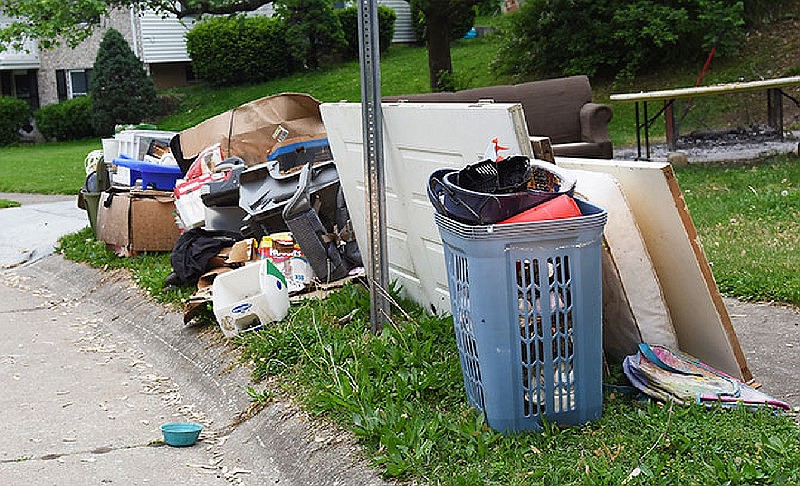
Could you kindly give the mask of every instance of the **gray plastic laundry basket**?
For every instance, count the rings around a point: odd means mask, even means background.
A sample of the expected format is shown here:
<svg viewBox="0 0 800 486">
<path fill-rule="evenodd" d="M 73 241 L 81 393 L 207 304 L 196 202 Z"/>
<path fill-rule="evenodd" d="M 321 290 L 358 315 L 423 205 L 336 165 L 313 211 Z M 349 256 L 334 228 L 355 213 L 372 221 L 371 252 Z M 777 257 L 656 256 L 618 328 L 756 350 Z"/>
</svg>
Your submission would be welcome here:
<svg viewBox="0 0 800 486">
<path fill-rule="evenodd" d="M 601 236 L 607 217 L 606 210 L 577 199 L 581 217 L 556 220 L 502 225 L 468 226 L 440 214 L 435 215 L 444 248 L 453 319 L 467 397 L 470 405 L 485 413 L 488 425 L 502 433 L 540 428 L 544 417 L 550 422 L 571 425 L 599 419 L 602 412 Z"/>
</svg>

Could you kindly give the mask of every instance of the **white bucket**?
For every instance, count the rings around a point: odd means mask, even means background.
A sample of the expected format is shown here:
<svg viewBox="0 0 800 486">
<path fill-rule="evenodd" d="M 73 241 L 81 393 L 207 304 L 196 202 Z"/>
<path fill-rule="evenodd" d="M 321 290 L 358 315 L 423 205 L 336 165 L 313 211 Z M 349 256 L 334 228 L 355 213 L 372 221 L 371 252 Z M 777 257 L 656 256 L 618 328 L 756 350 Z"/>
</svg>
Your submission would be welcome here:
<svg viewBox="0 0 800 486">
<path fill-rule="evenodd" d="M 234 337 L 245 331 L 255 329 L 272 322 L 280 321 L 287 315 L 289 307 L 288 289 L 285 277 L 270 260 L 261 260 L 232 271 L 221 274 L 214 279 L 212 290 L 212 301 L 214 313 L 223 333 L 227 337 Z"/>
</svg>

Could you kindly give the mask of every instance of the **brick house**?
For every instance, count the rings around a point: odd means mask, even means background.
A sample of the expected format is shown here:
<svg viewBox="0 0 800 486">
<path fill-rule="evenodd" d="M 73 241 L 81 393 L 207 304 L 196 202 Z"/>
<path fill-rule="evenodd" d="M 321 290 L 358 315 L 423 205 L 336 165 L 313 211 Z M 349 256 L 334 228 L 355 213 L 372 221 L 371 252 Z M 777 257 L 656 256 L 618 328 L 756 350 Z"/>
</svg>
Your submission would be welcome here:
<svg viewBox="0 0 800 486">
<path fill-rule="evenodd" d="M 159 89 L 163 89 L 187 84 L 191 77 L 190 59 L 187 53 L 184 34 L 191 27 L 192 19 L 181 21 L 174 17 L 164 17 L 151 11 L 140 12 L 133 9 L 118 9 L 102 20 L 100 25 L 91 36 L 74 49 L 65 45 L 49 50 L 40 50 L 34 41 L 28 42 L 25 50 L 9 50 L 0 53 L 0 94 L 24 99 L 35 109 L 49 104 L 87 94 L 92 69 L 102 37 L 108 28 L 113 27 L 121 33 L 139 58 Z M 0 25 L 5 20 L 0 17 Z"/>
<path fill-rule="evenodd" d="M 35 41 L 27 41 L 25 50 L 9 50 L 0 52 L 0 95 L 12 96 L 26 100 L 33 109 L 60 101 L 87 94 L 89 81 L 99 45 L 106 30 L 112 27 L 120 32 L 143 63 L 145 68 L 154 81 L 157 89 L 186 85 L 192 78 L 191 64 L 186 48 L 185 33 L 192 27 L 193 19 L 178 20 L 175 16 L 169 15 L 164 16 L 152 11 L 129 8 L 112 10 L 109 16 L 102 19 L 101 24 L 90 37 L 74 49 L 65 45 L 49 50 L 40 50 Z M 387 5 L 397 12 L 393 42 L 412 42 L 414 38 L 408 4 L 405 0 L 378 0 L 379 4 Z M 254 14 L 272 15 L 272 5 L 268 4 Z M 0 26 L 10 21 L 0 15 Z"/>
</svg>

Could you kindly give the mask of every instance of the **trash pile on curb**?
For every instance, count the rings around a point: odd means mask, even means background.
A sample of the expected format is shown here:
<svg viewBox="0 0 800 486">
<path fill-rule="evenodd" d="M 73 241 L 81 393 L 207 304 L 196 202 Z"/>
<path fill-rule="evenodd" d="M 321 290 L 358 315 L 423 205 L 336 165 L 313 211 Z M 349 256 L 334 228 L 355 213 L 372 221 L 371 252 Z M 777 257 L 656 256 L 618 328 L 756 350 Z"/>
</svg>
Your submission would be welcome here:
<svg viewBox="0 0 800 486">
<path fill-rule="evenodd" d="M 388 263 L 390 275 L 410 298 L 435 312 L 451 312 L 468 403 L 483 413 L 489 426 L 503 433 L 540 429 L 544 421 L 571 426 L 601 418 L 604 370 L 608 363 L 620 363 L 636 388 L 656 399 L 787 407 L 746 385 L 752 378 L 671 167 L 663 163 L 554 157 L 549 138 L 528 136 L 520 104 L 429 104 L 408 102 L 383 105 L 386 164 Z M 104 150 L 87 155 L 87 180 L 79 198 L 98 237 L 122 257 L 145 251 L 169 251 L 173 270 L 165 285 L 196 285 L 197 291 L 185 302 L 184 319 L 188 323 L 210 304 L 221 331 L 228 339 L 286 318 L 293 299 L 320 288 L 324 291 L 361 276 L 373 255 L 361 254 L 358 244 L 367 245 L 367 203 L 359 104 L 319 102 L 306 94 L 283 94 L 255 100 L 176 134 L 136 126 L 103 141 Z M 634 355 L 644 343 L 657 353 Z"/>
<path fill-rule="evenodd" d="M 86 210 L 97 237 L 122 258 L 149 251 L 170 251 L 173 270 L 164 285 L 197 285 L 197 291 L 185 304 L 184 320 L 188 322 L 210 303 L 222 331 L 228 338 L 286 317 L 291 297 L 322 287 L 328 288 L 350 277 L 363 275 L 363 267 L 319 110 L 319 101 L 305 94 L 282 94 L 253 101 L 178 133 L 157 130 L 149 126 L 124 127 L 112 138 L 103 140 L 103 150 L 89 153 L 86 164 L 87 179 L 79 197 L 79 205 Z"/>
</svg>

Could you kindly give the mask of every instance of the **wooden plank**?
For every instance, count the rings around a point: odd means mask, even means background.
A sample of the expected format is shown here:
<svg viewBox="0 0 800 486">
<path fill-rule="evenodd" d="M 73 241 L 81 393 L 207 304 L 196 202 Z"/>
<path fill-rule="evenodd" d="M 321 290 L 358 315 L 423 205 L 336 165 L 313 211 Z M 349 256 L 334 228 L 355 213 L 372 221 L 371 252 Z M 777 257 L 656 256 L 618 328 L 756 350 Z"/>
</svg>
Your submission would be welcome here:
<svg viewBox="0 0 800 486">
<path fill-rule="evenodd" d="M 639 161 L 599 160 L 557 157 L 558 165 L 568 168 L 600 172 L 613 176 L 619 183 L 630 206 L 631 211 L 640 229 L 663 291 L 677 337 L 680 349 L 697 357 L 710 365 L 746 382 L 752 377 L 730 319 L 719 292 L 684 199 L 670 164 Z"/>
<path fill-rule="evenodd" d="M 781 78 L 744 82 L 737 82 L 706 86 L 660 90 L 634 93 L 610 94 L 610 100 L 615 101 L 646 101 L 669 100 L 721 94 L 743 92 L 795 86 L 800 85 L 800 76 Z"/>
</svg>

